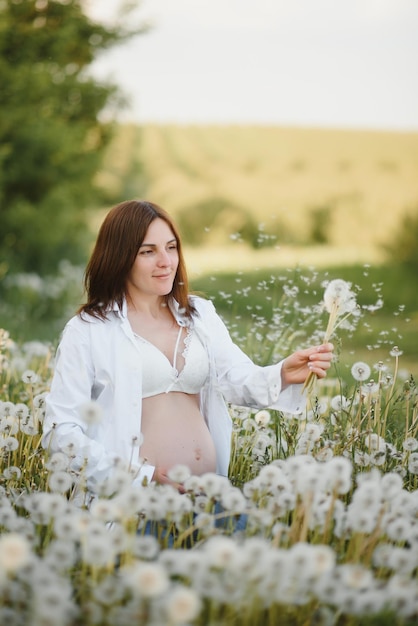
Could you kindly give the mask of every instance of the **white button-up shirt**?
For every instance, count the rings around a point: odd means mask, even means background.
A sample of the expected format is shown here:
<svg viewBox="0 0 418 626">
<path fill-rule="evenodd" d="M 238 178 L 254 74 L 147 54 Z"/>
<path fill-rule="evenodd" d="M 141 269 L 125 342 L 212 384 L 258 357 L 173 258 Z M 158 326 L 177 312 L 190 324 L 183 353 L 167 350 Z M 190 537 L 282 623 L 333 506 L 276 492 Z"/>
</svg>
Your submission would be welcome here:
<svg viewBox="0 0 418 626">
<path fill-rule="evenodd" d="M 85 472 L 88 487 L 94 492 L 96 486 L 109 477 L 117 464 L 140 470 L 132 461 L 140 458 L 141 424 L 141 387 L 143 362 L 140 345 L 136 341 L 128 319 L 125 302 L 123 310 L 115 309 L 109 312 L 106 321 L 89 316 L 75 316 L 66 325 L 57 351 L 55 369 L 50 391 L 46 400 L 46 413 L 43 426 L 43 446 L 52 452 L 72 448 L 72 470 Z M 200 408 L 214 442 L 217 459 L 217 472 L 227 476 L 230 456 L 232 422 L 226 403 L 257 408 L 271 408 L 293 413 L 301 410 L 305 403 L 301 385 L 291 385 L 281 390 L 281 363 L 262 367 L 253 363 L 232 340 L 227 329 L 210 301 L 192 296 L 198 315 L 193 317 L 193 325 L 208 353 L 210 368 L 209 377 L 200 394 Z M 98 423 L 89 424 L 84 421 L 81 408 L 92 399 L 101 407 L 102 416 Z M 173 305 L 172 310 L 179 324 L 188 324 L 186 320 Z M 148 475 L 144 466 L 140 475 Z"/>
</svg>

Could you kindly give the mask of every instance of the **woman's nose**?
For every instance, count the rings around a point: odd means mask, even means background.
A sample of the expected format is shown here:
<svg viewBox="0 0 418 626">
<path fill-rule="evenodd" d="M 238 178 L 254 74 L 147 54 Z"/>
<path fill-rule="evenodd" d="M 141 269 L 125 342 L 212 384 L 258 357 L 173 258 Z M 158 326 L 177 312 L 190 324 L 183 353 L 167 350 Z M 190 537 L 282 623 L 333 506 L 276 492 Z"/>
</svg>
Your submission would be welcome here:
<svg viewBox="0 0 418 626">
<path fill-rule="evenodd" d="M 158 265 L 162 266 L 166 266 L 170 264 L 170 258 L 168 254 L 164 249 L 163 251 L 161 251 L 158 257 Z"/>
</svg>

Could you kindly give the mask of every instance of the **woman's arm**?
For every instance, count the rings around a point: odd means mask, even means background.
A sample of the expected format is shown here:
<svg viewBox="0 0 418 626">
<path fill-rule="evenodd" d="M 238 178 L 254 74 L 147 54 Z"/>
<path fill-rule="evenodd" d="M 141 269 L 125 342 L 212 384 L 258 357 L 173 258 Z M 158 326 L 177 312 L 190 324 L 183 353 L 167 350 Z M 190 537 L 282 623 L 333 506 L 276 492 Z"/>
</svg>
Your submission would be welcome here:
<svg viewBox="0 0 418 626">
<path fill-rule="evenodd" d="M 92 400 L 92 391 L 94 383 L 94 366 L 91 356 L 89 324 L 78 319 L 70 322 L 65 329 L 57 351 L 54 373 L 50 390 L 46 398 L 46 413 L 43 425 L 42 446 L 50 452 L 64 451 L 71 457 L 71 469 L 76 472 L 84 471 L 90 489 L 108 477 L 115 465 L 117 458 L 106 450 L 103 445 L 92 436 L 90 426 L 83 420 L 82 407 Z"/>
<path fill-rule="evenodd" d="M 314 347 L 298 351 L 276 364 L 262 367 L 255 364 L 232 340 L 228 330 L 216 311 L 212 303 L 207 301 L 202 305 L 202 322 L 213 350 L 219 388 L 227 401 L 237 405 L 251 406 L 255 408 L 270 407 L 285 411 L 297 412 L 305 405 L 306 399 L 302 394 L 302 385 L 311 370 L 320 377 L 324 377 L 330 364 L 332 356 L 332 345 Z"/>
</svg>

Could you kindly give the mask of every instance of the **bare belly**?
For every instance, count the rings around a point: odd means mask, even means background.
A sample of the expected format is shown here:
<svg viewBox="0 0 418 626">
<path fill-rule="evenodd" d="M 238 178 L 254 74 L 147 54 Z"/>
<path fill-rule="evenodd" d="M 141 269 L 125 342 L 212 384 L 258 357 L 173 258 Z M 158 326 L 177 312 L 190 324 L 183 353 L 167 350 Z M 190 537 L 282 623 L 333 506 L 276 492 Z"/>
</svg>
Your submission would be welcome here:
<svg viewBox="0 0 418 626">
<path fill-rule="evenodd" d="M 187 466 L 193 475 L 200 475 L 206 472 L 216 472 L 216 453 L 213 441 L 205 421 L 199 409 L 198 396 L 175 392 L 171 392 L 143 399 L 142 404 L 142 429 L 143 441 L 140 451 L 141 458 L 146 460 L 152 465 L 161 467 L 167 470 L 179 464 Z"/>
</svg>

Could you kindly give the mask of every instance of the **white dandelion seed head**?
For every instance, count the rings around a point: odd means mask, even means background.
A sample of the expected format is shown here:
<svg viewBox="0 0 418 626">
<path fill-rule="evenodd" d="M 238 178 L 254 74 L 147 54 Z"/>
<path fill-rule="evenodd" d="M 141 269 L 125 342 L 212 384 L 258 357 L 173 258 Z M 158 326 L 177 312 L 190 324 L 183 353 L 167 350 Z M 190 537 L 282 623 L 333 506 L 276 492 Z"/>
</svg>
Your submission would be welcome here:
<svg viewBox="0 0 418 626">
<path fill-rule="evenodd" d="M 200 613 L 202 605 L 202 601 L 196 591 L 190 588 L 183 586 L 179 586 L 170 592 L 164 603 L 166 616 L 167 614 L 168 623 L 175 625 L 180 623 L 181 625 L 191 623 Z"/>
<path fill-rule="evenodd" d="M 219 498 L 222 494 L 224 490 L 230 485 L 230 481 L 227 477 L 219 475 L 213 472 L 203 474 L 200 478 L 201 491 L 210 497 Z"/>
<path fill-rule="evenodd" d="M 322 462 L 326 462 L 331 460 L 333 458 L 334 454 L 334 453 L 331 446 L 329 445 L 325 445 L 325 446 L 321 448 L 315 453 L 315 457 L 318 461 Z"/>
<path fill-rule="evenodd" d="M 401 476 L 397 473 L 393 472 L 388 472 L 383 475 L 381 481 L 382 491 L 384 500 L 388 501 L 393 499 L 395 497 L 402 491 L 403 485 L 403 480 Z"/>
<path fill-rule="evenodd" d="M 307 423 L 305 429 L 304 434 L 308 440 L 312 442 L 316 442 L 320 440 L 324 428 L 321 424 L 309 423 Z"/>
<path fill-rule="evenodd" d="M 132 552 L 135 557 L 141 560 L 152 560 L 156 559 L 160 551 L 160 547 L 157 538 L 152 535 L 143 535 L 135 534 L 134 540 L 132 548 Z"/>
<path fill-rule="evenodd" d="M 267 427 L 271 420 L 271 415 L 269 411 L 265 409 L 263 409 L 259 411 L 253 416 L 255 421 L 259 427 Z"/>
<path fill-rule="evenodd" d="M 235 514 L 244 512 L 246 508 L 246 499 L 241 490 L 236 487 L 231 486 L 224 491 L 221 497 L 221 504 L 227 511 L 231 511 Z"/>
<path fill-rule="evenodd" d="M 10 534 L 5 534 L 0 537 L 0 572 L 4 572 L 7 574 L 14 573 L 27 565 L 31 559 L 31 550 L 30 545 L 27 539 L 21 535 L 16 533 L 8 533 Z"/>
<path fill-rule="evenodd" d="M 412 474 L 417 475 L 418 473 L 418 453 L 414 452 L 410 454 L 408 461 L 408 471 Z"/>
<path fill-rule="evenodd" d="M 159 562 L 141 562 L 124 571 L 125 580 L 131 589 L 140 596 L 150 598 L 163 595 L 169 587 L 170 583 L 168 575 L 164 567 Z"/>
<path fill-rule="evenodd" d="M 19 480 L 21 476 L 21 471 L 19 467 L 13 466 L 9 466 L 4 469 L 3 474 L 4 478 L 7 480 Z"/>
<path fill-rule="evenodd" d="M 364 468 L 365 467 L 369 467 L 371 462 L 369 454 L 360 450 L 356 449 L 354 452 L 354 462 L 356 466 Z"/>
<path fill-rule="evenodd" d="M 21 403 L 17 403 L 15 406 L 15 415 L 18 419 L 23 420 L 27 418 L 29 414 L 29 407 L 25 404 Z"/>
<path fill-rule="evenodd" d="M 80 406 L 79 410 L 80 416 L 86 424 L 91 425 L 99 423 L 102 419 L 103 415 L 103 410 L 99 403 L 95 401 L 89 401 Z"/>
<path fill-rule="evenodd" d="M 2 449 L 7 452 L 12 452 L 18 449 L 19 445 L 19 441 L 15 437 L 9 436 L 7 437 L 6 437 L 0 441 L 0 449 Z"/>
<path fill-rule="evenodd" d="M 24 383 L 29 384 L 35 384 L 38 382 L 39 378 L 38 374 L 32 370 L 30 369 L 26 369 L 22 374 L 21 379 Z"/>
<path fill-rule="evenodd" d="M 367 363 L 360 361 L 354 363 L 351 369 L 351 373 L 353 377 L 356 381 L 362 382 L 368 380 L 370 376 L 371 372 L 371 368 Z"/>
<path fill-rule="evenodd" d="M 73 484 L 73 480 L 71 476 L 68 472 L 61 470 L 52 472 L 49 476 L 48 481 L 50 490 L 55 493 L 65 493 L 70 490 Z"/>
<path fill-rule="evenodd" d="M 45 464 L 46 468 L 51 471 L 60 471 L 65 470 L 68 466 L 68 462 L 69 462 L 68 458 L 64 453 L 60 452 L 55 452 L 49 457 Z"/>
<path fill-rule="evenodd" d="M 375 433 L 370 433 L 365 436 L 365 443 L 369 450 L 375 452 L 379 452 L 386 453 L 386 442 L 384 438 L 380 436 Z"/>
<path fill-rule="evenodd" d="M 168 476 L 170 480 L 183 484 L 191 476 L 191 472 L 188 466 L 182 464 L 178 464 L 171 468 L 168 472 Z"/>
<path fill-rule="evenodd" d="M 331 398 L 330 405 L 333 410 L 338 411 L 345 410 L 349 408 L 350 406 L 350 402 L 345 396 L 341 395 L 336 395 Z"/>
<path fill-rule="evenodd" d="M 39 409 L 43 409 L 45 406 L 45 401 L 47 394 L 47 392 L 42 392 L 42 393 L 35 395 L 34 399 L 33 400 L 33 404 L 34 408 Z"/>
<path fill-rule="evenodd" d="M 351 283 L 345 281 L 341 279 L 336 279 L 329 281 L 325 288 L 323 300 L 324 306 L 329 314 L 337 306 L 339 316 L 340 315 L 351 312 L 356 309 L 356 298 L 354 292 L 351 291 Z"/>
<path fill-rule="evenodd" d="M 409 437 L 404 440 L 402 446 L 405 451 L 410 451 L 412 452 L 417 450 L 418 448 L 418 442 L 417 438 Z"/>
<path fill-rule="evenodd" d="M 0 416 L 4 416 L 6 417 L 13 416 L 15 413 L 16 408 L 14 403 L 10 401 L 0 401 Z"/>
<path fill-rule="evenodd" d="M 16 435 L 19 431 L 19 421 L 15 416 L 13 411 L 13 415 L 9 415 L 1 418 L 0 421 L 0 433 L 4 433 L 6 435 Z"/>
<path fill-rule="evenodd" d="M 403 351 L 399 349 L 399 347 L 398 346 L 394 346 L 389 352 L 390 356 L 394 357 L 398 357 L 402 355 L 403 353 Z"/>
</svg>

